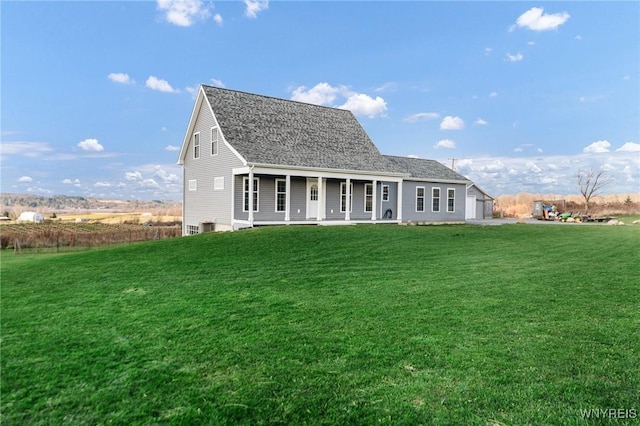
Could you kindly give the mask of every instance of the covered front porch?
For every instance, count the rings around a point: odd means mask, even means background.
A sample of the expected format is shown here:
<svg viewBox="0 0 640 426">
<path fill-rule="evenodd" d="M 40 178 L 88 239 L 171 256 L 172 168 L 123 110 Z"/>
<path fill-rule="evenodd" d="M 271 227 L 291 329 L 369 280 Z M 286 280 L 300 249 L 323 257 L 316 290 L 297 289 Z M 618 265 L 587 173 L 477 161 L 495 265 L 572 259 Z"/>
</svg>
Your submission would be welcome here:
<svg viewBox="0 0 640 426">
<path fill-rule="evenodd" d="M 326 170 L 288 169 L 253 165 L 233 170 L 232 215 L 234 228 L 238 228 L 265 225 L 294 224 L 309 224 L 328 225 L 364 223 L 398 223 L 402 221 L 402 176 L 396 173 L 380 174 L 344 171 L 340 172 Z"/>
</svg>

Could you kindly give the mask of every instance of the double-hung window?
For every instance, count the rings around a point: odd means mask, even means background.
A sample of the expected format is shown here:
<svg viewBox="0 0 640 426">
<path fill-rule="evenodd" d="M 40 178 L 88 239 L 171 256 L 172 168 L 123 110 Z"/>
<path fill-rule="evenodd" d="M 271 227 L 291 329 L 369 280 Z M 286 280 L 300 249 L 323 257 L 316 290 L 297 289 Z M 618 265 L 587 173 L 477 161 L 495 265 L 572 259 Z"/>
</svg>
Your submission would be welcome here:
<svg viewBox="0 0 640 426">
<path fill-rule="evenodd" d="M 219 136 L 218 127 L 214 127 L 212 128 L 211 129 L 211 155 L 213 156 L 218 155 Z"/>
<path fill-rule="evenodd" d="M 244 176 L 243 181 L 243 211 L 245 212 L 249 211 L 249 178 Z M 259 178 L 253 177 L 253 212 L 259 211 L 258 205 L 259 197 Z"/>
<path fill-rule="evenodd" d="M 200 134 L 196 132 L 193 136 L 193 158 L 197 160 L 200 156 Z"/>
<path fill-rule="evenodd" d="M 373 184 L 365 184 L 364 189 L 365 189 L 364 194 L 364 211 L 367 212 L 372 212 L 373 210 Z"/>
<path fill-rule="evenodd" d="M 341 196 L 340 211 L 342 212 L 346 212 L 347 204 L 347 189 L 346 182 L 341 182 L 340 186 L 341 190 Z M 350 189 L 348 202 L 349 206 L 349 212 L 352 212 L 353 187 L 353 183 L 350 184 Z"/>
<path fill-rule="evenodd" d="M 425 188 L 420 186 L 416 188 L 416 212 L 424 212 L 425 210 Z"/>
<path fill-rule="evenodd" d="M 455 189 L 451 188 L 447 188 L 447 212 L 455 212 Z"/>
<path fill-rule="evenodd" d="M 276 179 L 275 184 L 276 208 L 276 212 L 286 212 L 286 180 L 282 179 Z"/>
<path fill-rule="evenodd" d="M 432 188 L 432 212 L 440 212 L 440 188 Z"/>
</svg>

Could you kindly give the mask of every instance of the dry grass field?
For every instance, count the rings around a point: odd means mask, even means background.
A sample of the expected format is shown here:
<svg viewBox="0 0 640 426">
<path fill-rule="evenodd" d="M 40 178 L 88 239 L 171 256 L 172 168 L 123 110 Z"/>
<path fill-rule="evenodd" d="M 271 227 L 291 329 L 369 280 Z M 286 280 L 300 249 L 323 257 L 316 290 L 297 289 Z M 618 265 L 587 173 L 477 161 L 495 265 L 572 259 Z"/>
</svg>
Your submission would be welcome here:
<svg viewBox="0 0 640 426">
<path fill-rule="evenodd" d="M 496 198 L 494 206 L 494 212 L 505 217 L 528 217 L 532 214 L 533 204 L 535 200 L 566 200 L 566 211 L 578 212 L 582 213 L 585 211 L 584 198 L 578 195 L 539 194 L 522 193 L 515 195 L 504 195 Z M 630 193 L 628 194 L 617 194 L 597 196 L 590 201 L 589 212 L 595 215 L 635 215 L 640 214 L 640 193 Z"/>
</svg>

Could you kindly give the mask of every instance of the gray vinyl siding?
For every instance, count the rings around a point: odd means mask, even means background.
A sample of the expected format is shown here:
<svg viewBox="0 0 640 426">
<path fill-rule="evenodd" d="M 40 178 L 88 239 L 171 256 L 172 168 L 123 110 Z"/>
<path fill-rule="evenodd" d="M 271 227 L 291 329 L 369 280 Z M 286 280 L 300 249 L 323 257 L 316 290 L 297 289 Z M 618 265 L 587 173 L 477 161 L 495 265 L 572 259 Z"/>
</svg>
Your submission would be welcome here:
<svg viewBox="0 0 640 426">
<path fill-rule="evenodd" d="M 415 181 L 404 181 L 403 185 L 402 216 L 403 221 L 432 222 L 457 222 L 465 220 L 466 194 L 466 184 L 439 183 Z M 416 212 L 416 187 L 425 187 L 425 204 L 423 212 Z M 432 212 L 432 188 L 440 188 L 440 212 Z M 455 189 L 455 212 L 447 212 L 447 189 Z"/>
<path fill-rule="evenodd" d="M 397 183 L 393 182 L 387 182 L 383 181 L 378 183 L 378 190 L 376 203 L 377 205 L 377 218 L 382 219 L 386 211 L 389 209 L 391 210 L 392 214 L 390 219 L 397 219 Z M 389 201 L 383 201 L 382 199 L 382 185 L 389 185 Z"/>
<path fill-rule="evenodd" d="M 285 212 L 275 212 L 275 183 L 276 179 L 285 179 L 285 176 L 271 175 L 261 175 L 257 174 L 253 177 L 259 179 L 259 200 L 258 211 L 254 211 L 254 221 L 285 221 Z M 306 178 L 290 177 L 290 220 L 304 220 L 306 213 Z M 248 220 L 248 212 L 243 210 L 244 197 L 243 190 L 243 178 L 248 175 L 239 175 L 235 177 L 235 218 L 238 220 Z"/>
<path fill-rule="evenodd" d="M 290 205 L 290 220 L 304 220 L 306 217 L 306 208 L 307 186 L 307 180 L 303 177 L 291 177 L 290 186 L 291 184 Z"/>
<path fill-rule="evenodd" d="M 218 147 L 218 155 L 211 156 L 211 128 L 216 125 L 215 119 L 204 103 L 199 111 L 194 125 L 194 129 L 190 137 L 186 155 L 184 159 L 184 180 L 183 184 L 184 206 L 183 230 L 189 225 L 197 225 L 202 222 L 215 221 L 217 225 L 231 226 L 232 168 L 242 166 L 241 160 L 223 143 L 223 136 L 220 132 Z M 200 132 L 200 156 L 197 160 L 193 158 L 193 134 Z M 216 177 L 224 177 L 224 190 L 214 190 L 214 181 Z M 189 190 L 189 180 L 197 180 L 197 188 L 194 192 Z"/>
</svg>

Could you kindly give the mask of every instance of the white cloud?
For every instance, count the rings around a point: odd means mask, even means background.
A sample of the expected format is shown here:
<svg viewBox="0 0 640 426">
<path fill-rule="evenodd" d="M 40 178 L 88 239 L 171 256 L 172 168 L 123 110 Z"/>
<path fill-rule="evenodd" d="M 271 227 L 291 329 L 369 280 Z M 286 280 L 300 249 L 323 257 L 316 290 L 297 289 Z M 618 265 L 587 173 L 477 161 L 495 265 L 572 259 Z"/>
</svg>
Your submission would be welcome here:
<svg viewBox="0 0 640 426">
<path fill-rule="evenodd" d="M 180 149 L 180 147 L 179 146 L 169 145 L 165 148 L 165 150 L 170 151 L 179 151 Z"/>
<path fill-rule="evenodd" d="M 312 88 L 307 90 L 306 86 L 301 86 L 292 90 L 292 100 L 320 105 L 324 105 L 336 107 L 334 103 L 338 97 L 347 99 L 342 105 L 338 105 L 337 108 L 350 110 L 356 115 L 366 116 L 372 118 L 376 116 L 383 115 L 387 109 L 386 103 L 383 98 L 378 96 L 374 99 L 368 95 L 351 91 L 348 87 L 343 85 L 334 87 L 325 82 L 321 82 Z"/>
<path fill-rule="evenodd" d="M 486 47 L 484 50 L 485 55 L 487 55 L 492 54 L 490 53 L 494 50 L 492 48 Z"/>
<path fill-rule="evenodd" d="M 66 185 L 72 185 L 78 187 L 80 186 L 80 180 L 76 178 L 77 179 L 72 180 L 67 178 L 62 180 L 62 183 Z"/>
<path fill-rule="evenodd" d="M 437 142 L 434 146 L 434 148 L 439 149 L 441 148 L 452 149 L 456 148 L 456 143 L 452 140 L 448 139 L 444 139 Z"/>
<path fill-rule="evenodd" d="M 125 175 L 126 180 L 133 181 L 139 181 L 143 179 L 142 174 L 138 171 L 134 171 L 136 172 L 126 172 Z"/>
<path fill-rule="evenodd" d="M 131 79 L 129 75 L 126 73 L 111 73 L 107 75 L 108 79 L 114 82 L 122 84 L 131 84 L 135 83 L 133 79 Z"/>
<path fill-rule="evenodd" d="M 141 184 L 143 187 L 152 188 L 158 188 L 161 186 L 153 179 L 144 179 L 141 183 Z"/>
<path fill-rule="evenodd" d="M 209 17 L 210 12 L 207 6 L 200 0 L 157 0 L 157 6 L 158 10 L 162 11 L 167 22 L 178 26 L 187 27 L 193 25 L 196 20 L 203 20 Z"/>
<path fill-rule="evenodd" d="M 155 176 L 161 179 L 162 182 L 167 183 L 176 183 L 180 181 L 180 180 L 179 176 L 173 173 L 170 173 L 163 169 L 161 166 L 157 165 L 156 167 L 155 165 Z"/>
<path fill-rule="evenodd" d="M 536 45 L 535 41 L 531 41 L 527 42 L 527 45 L 534 46 Z"/>
<path fill-rule="evenodd" d="M 94 152 L 100 152 L 104 150 L 104 147 L 95 139 L 85 139 L 77 144 L 78 147 L 85 151 Z"/>
<path fill-rule="evenodd" d="M 223 24 L 223 20 L 222 16 L 218 13 L 217 13 L 213 16 L 213 20 L 220 26 L 224 25 Z"/>
<path fill-rule="evenodd" d="M 320 105 L 331 105 L 339 93 L 348 93 L 349 89 L 345 86 L 332 87 L 332 86 L 325 82 L 321 82 L 307 91 L 305 85 L 294 89 L 291 98 L 292 100 Z"/>
<path fill-rule="evenodd" d="M 338 108 L 349 110 L 356 115 L 366 116 L 370 118 L 373 118 L 377 116 L 382 115 L 386 112 L 387 108 L 386 103 L 383 98 L 376 96 L 375 99 L 365 94 L 353 94 L 347 98 L 347 101 Z"/>
<path fill-rule="evenodd" d="M 574 39 L 579 41 L 582 40 L 582 36 L 580 35 L 576 35 L 574 38 Z"/>
<path fill-rule="evenodd" d="M 33 179 L 29 176 L 21 176 L 18 180 L 18 182 L 32 182 Z"/>
<path fill-rule="evenodd" d="M 376 92 L 386 92 L 393 91 L 397 88 L 398 84 L 395 82 L 388 82 L 386 83 L 385 83 L 381 86 L 376 88 L 375 91 Z"/>
<path fill-rule="evenodd" d="M 494 91 L 495 92 L 491 92 L 489 95 L 489 97 L 497 97 L 498 95 L 498 93 Z"/>
<path fill-rule="evenodd" d="M 604 140 L 600 141 L 597 141 L 591 144 L 583 149 L 583 152 L 588 153 L 604 153 L 609 152 L 609 148 L 611 145 L 608 141 Z"/>
<path fill-rule="evenodd" d="M 640 179 L 640 156 L 622 152 L 588 153 L 566 156 L 542 156 L 532 152 L 532 157 L 476 157 L 472 160 L 468 159 L 459 159 L 456 164 L 456 170 L 464 176 L 477 183 L 490 194 L 494 196 L 523 192 L 543 194 L 573 194 L 577 192 L 576 175 L 577 171 L 581 169 L 607 170 L 613 182 L 606 189 L 606 193 L 626 193 L 637 192 L 637 183 Z"/>
<path fill-rule="evenodd" d="M 157 90 L 162 92 L 173 93 L 178 91 L 171 86 L 166 80 L 160 79 L 154 76 L 149 76 L 145 83 L 147 87 L 153 90 Z"/>
<path fill-rule="evenodd" d="M 113 186 L 110 184 L 112 183 L 101 181 L 94 183 L 94 187 L 97 187 L 104 188 Z"/>
<path fill-rule="evenodd" d="M 484 120 L 482 118 L 478 118 L 474 123 L 474 125 L 480 126 L 484 126 L 489 124 Z"/>
<path fill-rule="evenodd" d="M 551 14 L 545 14 L 543 8 L 533 7 L 518 17 L 515 24 L 517 27 L 524 28 L 535 31 L 541 31 L 554 30 L 567 21 L 571 16 L 566 12 Z M 511 30 L 515 29 L 511 26 Z"/>
<path fill-rule="evenodd" d="M 217 87 L 224 88 L 226 87 L 224 83 L 221 80 L 213 78 L 209 80 L 213 83 L 213 85 Z"/>
<path fill-rule="evenodd" d="M 640 143 L 628 142 L 621 147 L 617 149 L 616 148 L 616 152 L 640 152 Z"/>
<path fill-rule="evenodd" d="M 419 113 L 413 114 L 404 118 L 403 121 L 407 122 L 412 123 L 423 120 L 430 120 L 434 119 L 439 118 L 440 114 L 433 112 L 422 112 L 424 113 Z"/>
<path fill-rule="evenodd" d="M 245 0 L 244 2 L 246 7 L 245 10 L 245 16 L 252 18 L 256 18 L 258 13 L 262 11 L 267 10 L 269 4 L 268 0 Z"/>
<path fill-rule="evenodd" d="M 507 53 L 506 55 L 506 59 L 504 60 L 511 62 L 517 62 L 523 60 L 524 56 L 520 53 L 513 54 Z"/>
<path fill-rule="evenodd" d="M 413 154 L 410 154 L 406 156 L 409 158 L 417 158 L 415 159 L 419 158 L 417 155 Z"/>
<path fill-rule="evenodd" d="M 454 116 L 445 116 L 440 125 L 440 130 L 459 130 L 464 128 L 464 121 L 460 117 Z"/>
<path fill-rule="evenodd" d="M 0 155 L 4 156 L 7 155 L 22 155 L 28 157 L 36 157 L 42 154 L 53 150 L 47 143 L 41 142 L 26 142 L 21 141 L 9 142 L 2 141 L 0 144 Z"/>
</svg>

